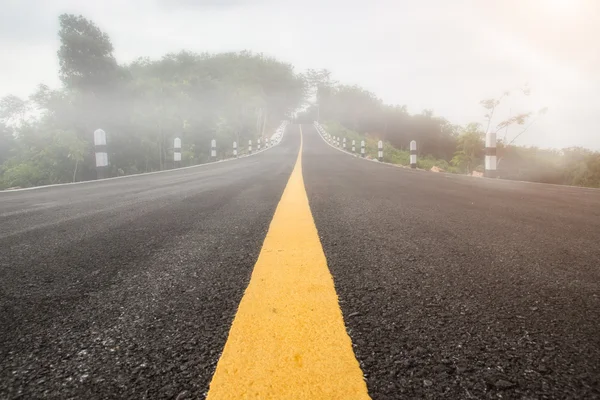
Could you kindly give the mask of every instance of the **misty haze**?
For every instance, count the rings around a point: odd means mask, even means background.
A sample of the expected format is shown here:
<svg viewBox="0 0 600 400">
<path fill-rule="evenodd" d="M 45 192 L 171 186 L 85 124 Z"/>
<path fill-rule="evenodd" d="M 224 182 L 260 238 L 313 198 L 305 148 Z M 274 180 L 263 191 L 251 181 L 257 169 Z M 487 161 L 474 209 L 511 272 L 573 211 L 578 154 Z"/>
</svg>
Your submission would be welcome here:
<svg viewBox="0 0 600 400">
<path fill-rule="evenodd" d="M 6 56 L 0 64 L 0 399 L 527 399 L 600 398 L 600 143 L 596 121 L 600 106 L 600 54 L 594 39 L 600 34 L 600 2 L 593 0 L 421 1 L 325 2 L 284 0 L 79 2 L 72 0 L 7 0 L 0 16 L 0 44 Z"/>
</svg>

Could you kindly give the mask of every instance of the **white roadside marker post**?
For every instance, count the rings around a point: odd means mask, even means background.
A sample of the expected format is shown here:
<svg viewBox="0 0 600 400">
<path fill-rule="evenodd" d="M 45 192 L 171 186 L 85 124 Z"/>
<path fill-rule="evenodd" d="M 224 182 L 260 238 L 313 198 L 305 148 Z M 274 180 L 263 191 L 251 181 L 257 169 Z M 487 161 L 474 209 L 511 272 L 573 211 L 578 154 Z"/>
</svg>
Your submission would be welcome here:
<svg viewBox="0 0 600 400">
<path fill-rule="evenodd" d="M 410 165 L 412 169 L 416 169 L 417 165 L 417 145 L 415 140 L 414 140 L 410 142 Z"/>
<path fill-rule="evenodd" d="M 343 141 L 343 148 L 345 151 L 346 147 L 346 139 L 344 136 Z"/>
<path fill-rule="evenodd" d="M 261 138 L 259 137 L 257 141 L 257 151 L 260 151 L 261 149 Z"/>
<path fill-rule="evenodd" d="M 180 138 L 175 138 L 174 141 L 174 154 L 173 152 L 174 158 L 174 167 L 176 168 L 180 168 L 181 166 L 181 143 L 182 143 Z"/>
<path fill-rule="evenodd" d="M 96 161 L 96 165 L 97 179 L 103 179 L 107 176 L 108 165 L 107 144 L 105 131 L 101 129 L 97 129 L 94 133 L 95 157 Z"/>
<path fill-rule="evenodd" d="M 352 153 L 354 154 L 356 153 L 355 140 L 352 140 Z"/>
<path fill-rule="evenodd" d="M 380 140 L 378 143 L 378 158 L 380 162 L 383 162 L 383 142 Z"/>
<path fill-rule="evenodd" d="M 361 157 L 365 158 L 365 142 L 363 139 L 361 142 Z"/>
<path fill-rule="evenodd" d="M 484 176 L 490 178 L 497 178 L 497 141 L 496 132 L 488 132 L 486 135 L 485 160 L 485 169 Z"/>
<path fill-rule="evenodd" d="M 237 146 L 237 142 L 234 141 L 233 144 L 233 156 L 236 158 L 238 158 Z"/>
<path fill-rule="evenodd" d="M 248 154 L 252 154 L 252 140 L 249 140 L 248 145 Z"/>
<path fill-rule="evenodd" d="M 216 161 L 216 141 L 217 140 L 213 139 L 211 141 L 211 161 Z"/>
</svg>

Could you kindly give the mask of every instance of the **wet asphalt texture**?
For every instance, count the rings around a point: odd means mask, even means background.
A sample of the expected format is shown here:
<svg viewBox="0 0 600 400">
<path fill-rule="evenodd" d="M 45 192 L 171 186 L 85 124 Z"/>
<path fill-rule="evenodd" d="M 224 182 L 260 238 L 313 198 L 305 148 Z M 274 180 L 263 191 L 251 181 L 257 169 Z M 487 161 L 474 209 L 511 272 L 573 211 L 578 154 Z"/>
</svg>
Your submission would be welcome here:
<svg viewBox="0 0 600 400">
<path fill-rule="evenodd" d="M 334 281 L 349 334 L 373 399 L 423 398 L 428 399 L 600 399 L 600 190 L 595 190 L 483 179 L 409 170 L 355 158 L 329 147 L 311 126 L 304 126 L 304 177 L 310 204 Z"/>
<path fill-rule="evenodd" d="M 0 194 L 0 399 L 195 399 L 204 397 L 242 295 L 247 285 L 271 219 L 295 163 L 300 141 L 298 135 L 285 135 L 280 145 L 251 157 L 178 171 L 68 186 Z"/>
<path fill-rule="evenodd" d="M 354 158 L 327 146 L 311 126 L 304 125 L 303 173 L 311 208 L 334 280 L 346 324 L 373 399 L 429 398 L 468 399 L 600 399 L 600 191 L 465 177 L 409 170 Z M 0 399 L 203 399 L 276 206 L 294 165 L 300 141 L 295 127 L 291 126 L 279 146 L 252 157 L 190 169 L 85 184 L 0 194 Z"/>
</svg>

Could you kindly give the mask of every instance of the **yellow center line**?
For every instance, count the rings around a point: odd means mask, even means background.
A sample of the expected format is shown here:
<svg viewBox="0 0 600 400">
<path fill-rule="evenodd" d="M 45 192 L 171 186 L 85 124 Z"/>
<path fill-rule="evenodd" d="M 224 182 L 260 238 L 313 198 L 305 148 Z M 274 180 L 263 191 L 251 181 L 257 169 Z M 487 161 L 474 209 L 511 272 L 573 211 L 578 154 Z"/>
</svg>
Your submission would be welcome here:
<svg viewBox="0 0 600 400">
<path fill-rule="evenodd" d="M 207 399 L 369 399 L 362 372 L 353 352 L 351 341 L 346 331 L 333 282 L 310 209 L 302 174 L 302 132 L 300 128 L 301 142 L 296 163 L 272 220 L 249 284 L 241 301 L 222 354 L 211 382 Z"/>
</svg>

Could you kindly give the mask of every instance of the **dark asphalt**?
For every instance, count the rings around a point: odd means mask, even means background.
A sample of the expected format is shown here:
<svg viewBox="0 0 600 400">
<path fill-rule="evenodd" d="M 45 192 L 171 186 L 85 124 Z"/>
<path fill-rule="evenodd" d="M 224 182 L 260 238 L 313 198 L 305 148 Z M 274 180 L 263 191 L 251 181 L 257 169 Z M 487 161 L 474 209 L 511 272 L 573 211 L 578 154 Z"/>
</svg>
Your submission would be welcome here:
<svg viewBox="0 0 600 400">
<path fill-rule="evenodd" d="M 247 284 L 273 214 L 295 162 L 299 145 L 298 128 L 290 128 L 280 145 L 252 157 L 190 169 L 90 183 L 17 192 L 0 192 L 0 399 L 110 399 L 115 398 L 148 399 L 203 398 L 224 344 L 236 309 Z"/>
<path fill-rule="evenodd" d="M 310 204 L 340 300 L 346 323 L 373 399 L 429 398 L 466 399 L 589 399 L 600 398 L 600 191 L 595 190 L 480 179 L 404 169 L 353 158 L 334 149 L 323 142 L 312 127 L 304 126 L 304 177 Z"/>
<path fill-rule="evenodd" d="M 600 191 L 471 178 L 409 170 L 356 159 L 327 146 L 310 126 L 304 126 L 303 172 L 309 199 L 351 338 L 373 399 L 431 398 L 600 399 Z M 182 399 L 203 398 L 276 206 L 294 165 L 299 144 L 296 127 L 290 127 L 281 145 L 253 157 L 191 169 L 77 185 L 0 194 L 0 399 Z"/>
</svg>

